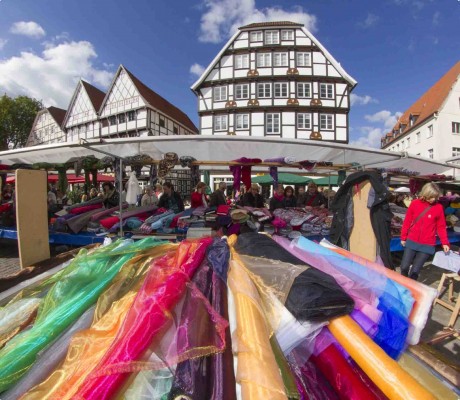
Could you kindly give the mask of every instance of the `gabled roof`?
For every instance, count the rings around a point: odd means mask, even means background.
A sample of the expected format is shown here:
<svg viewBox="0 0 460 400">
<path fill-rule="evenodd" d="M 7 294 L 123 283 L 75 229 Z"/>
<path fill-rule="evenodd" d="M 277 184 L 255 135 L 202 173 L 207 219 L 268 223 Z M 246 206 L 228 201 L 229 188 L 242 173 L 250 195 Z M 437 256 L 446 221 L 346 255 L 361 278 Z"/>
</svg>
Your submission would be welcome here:
<svg viewBox="0 0 460 400">
<path fill-rule="evenodd" d="M 272 22 L 267 22 L 253 23 L 243 26 L 239 28 L 240 30 L 256 28 L 268 27 L 289 26 L 294 27 L 292 26 L 300 27 L 305 26 L 302 24 L 289 21 L 270 21 Z"/>
<path fill-rule="evenodd" d="M 47 108 L 48 111 L 54 119 L 59 126 L 62 127 L 63 122 L 67 111 L 63 109 L 52 106 Z"/>
<path fill-rule="evenodd" d="M 339 63 L 314 36 L 303 26 L 305 25 L 286 21 L 277 21 L 273 22 L 257 23 L 247 25 L 239 28 L 239 30 L 248 29 L 256 27 L 285 26 L 283 25 L 299 27 L 312 42 L 323 52 L 325 56 L 337 70 L 342 77 L 353 87 L 357 85 L 357 81 L 348 74 Z M 228 41 L 217 55 L 208 66 L 196 82 L 191 86 L 191 90 L 197 94 L 198 87 L 203 83 L 207 76 L 219 61 L 222 56 L 241 32 L 237 31 Z"/>
<path fill-rule="evenodd" d="M 156 109 L 185 126 L 197 134 L 199 132 L 194 124 L 186 114 L 144 84 L 134 75 L 122 65 L 120 65 L 102 102 L 99 109 L 99 115 L 101 115 L 103 107 L 104 107 L 109 97 L 110 92 L 122 70 L 126 72 L 130 78 L 139 93 L 147 104 Z"/>
<path fill-rule="evenodd" d="M 71 111 L 76 100 L 79 92 L 80 87 L 83 87 L 89 98 L 93 107 L 94 111 L 97 115 L 102 102 L 105 97 L 105 93 L 100 90 L 87 82 L 80 79 L 77 85 L 73 94 L 70 102 L 64 119 L 62 125 L 64 127 L 68 120 L 70 111 Z"/>
<path fill-rule="evenodd" d="M 459 79 L 460 73 L 460 60 L 443 76 L 432 86 L 414 103 L 407 109 L 394 126 L 393 130 L 398 130 L 401 123 L 407 125 L 411 114 L 418 117 L 415 121 L 413 125 L 408 128 L 404 133 L 411 131 L 416 128 L 435 113 L 441 109 L 455 83 Z"/>
<path fill-rule="evenodd" d="M 129 71 L 123 66 L 119 66 L 124 69 L 131 79 L 133 83 L 136 87 L 140 94 L 148 104 L 152 107 L 156 109 L 185 126 L 195 133 L 198 133 L 198 129 L 190 119 L 185 113 L 148 87 Z"/>
<path fill-rule="evenodd" d="M 105 93 L 94 86 L 85 81 L 81 80 L 81 82 L 85 89 L 89 97 L 96 112 L 97 113 L 105 97 Z"/>
</svg>

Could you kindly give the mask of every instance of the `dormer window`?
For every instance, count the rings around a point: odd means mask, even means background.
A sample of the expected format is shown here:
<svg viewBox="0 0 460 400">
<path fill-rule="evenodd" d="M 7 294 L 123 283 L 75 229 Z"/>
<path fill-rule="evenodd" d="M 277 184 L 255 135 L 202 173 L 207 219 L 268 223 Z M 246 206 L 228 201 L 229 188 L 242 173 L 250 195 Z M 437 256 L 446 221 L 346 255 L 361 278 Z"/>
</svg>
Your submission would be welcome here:
<svg viewBox="0 0 460 400">
<path fill-rule="evenodd" d="M 265 43 L 266 45 L 279 44 L 279 31 L 266 31 L 265 34 Z"/>
</svg>

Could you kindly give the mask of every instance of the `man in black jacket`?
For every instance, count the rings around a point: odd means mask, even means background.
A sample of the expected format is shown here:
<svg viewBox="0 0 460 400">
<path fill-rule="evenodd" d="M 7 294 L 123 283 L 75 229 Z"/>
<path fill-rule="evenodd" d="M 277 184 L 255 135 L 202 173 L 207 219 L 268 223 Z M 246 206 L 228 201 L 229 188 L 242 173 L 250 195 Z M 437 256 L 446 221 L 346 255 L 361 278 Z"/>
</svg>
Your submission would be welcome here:
<svg viewBox="0 0 460 400">
<path fill-rule="evenodd" d="M 258 184 L 257 184 L 252 183 L 250 189 L 248 192 L 244 194 L 241 200 L 241 206 L 247 206 L 255 208 L 263 208 L 264 206 L 264 201 L 262 197 L 259 193 L 259 188 Z"/>
</svg>

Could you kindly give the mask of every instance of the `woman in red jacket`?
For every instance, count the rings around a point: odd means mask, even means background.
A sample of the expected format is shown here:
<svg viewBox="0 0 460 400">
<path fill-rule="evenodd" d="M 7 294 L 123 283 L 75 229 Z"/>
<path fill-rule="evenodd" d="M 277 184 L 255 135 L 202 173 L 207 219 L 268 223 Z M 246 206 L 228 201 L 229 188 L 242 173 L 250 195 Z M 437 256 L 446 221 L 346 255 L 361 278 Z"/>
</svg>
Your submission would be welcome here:
<svg viewBox="0 0 460 400">
<path fill-rule="evenodd" d="M 401 244 L 405 248 L 401 264 L 401 274 L 417 280 L 421 269 L 429 257 L 435 253 L 436 233 L 440 239 L 444 252 L 449 252 L 449 244 L 446 229 L 446 224 L 443 207 L 437 201 L 441 194 L 439 187 L 433 183 L 427 183 L 423 187 L 417 200 L 412 201 L 406 215 L 401 233 Z"/>
<path fill-rule="evenodd" d="M 203 182 L 201 182 L 197 184 L 196 189 L 191 195 L 191 208 L 195 208 L 203 206 L 206 207 L 208 206 L 208 201 L 205 192 L 206 188 L 206 184 Z"/>
</svg>

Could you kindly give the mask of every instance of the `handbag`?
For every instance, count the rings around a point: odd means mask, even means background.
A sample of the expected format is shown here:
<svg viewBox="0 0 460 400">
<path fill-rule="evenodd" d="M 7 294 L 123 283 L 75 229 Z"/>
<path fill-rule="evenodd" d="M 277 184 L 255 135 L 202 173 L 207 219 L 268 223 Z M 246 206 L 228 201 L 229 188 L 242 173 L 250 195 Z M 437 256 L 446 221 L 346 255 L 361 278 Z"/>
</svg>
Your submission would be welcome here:
<svg viewBox="0 0 460 400">
<path fill-rule="evenodd" d="M 431 206 L 427 206 L 429 207 L 425 208 L 413 222 L 409 228 L 408 232 L 426 213 L 428 211 L 433 207 Z"/>
</svg>

